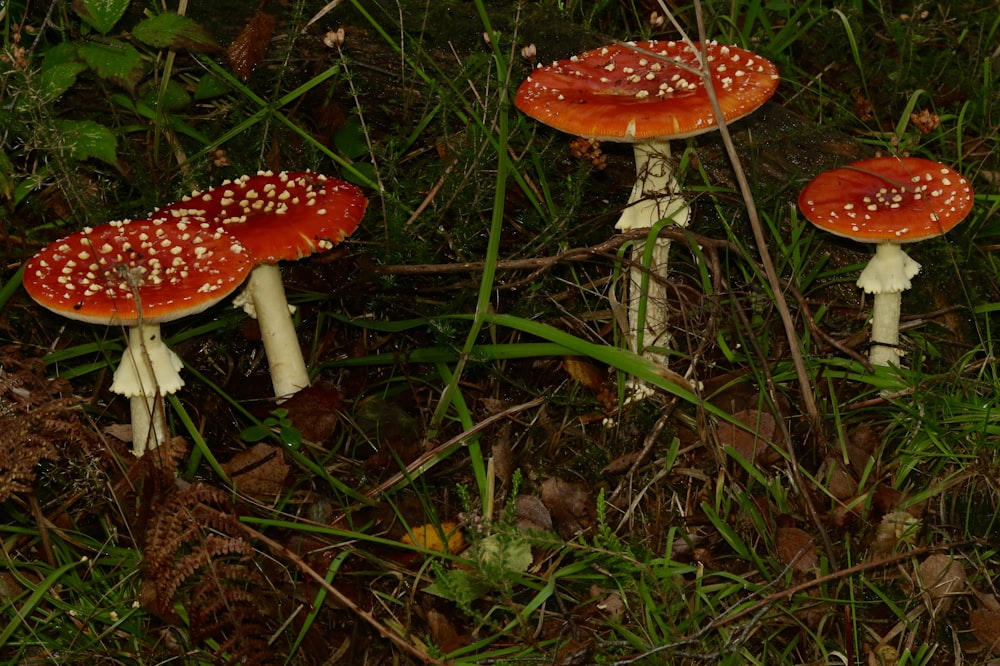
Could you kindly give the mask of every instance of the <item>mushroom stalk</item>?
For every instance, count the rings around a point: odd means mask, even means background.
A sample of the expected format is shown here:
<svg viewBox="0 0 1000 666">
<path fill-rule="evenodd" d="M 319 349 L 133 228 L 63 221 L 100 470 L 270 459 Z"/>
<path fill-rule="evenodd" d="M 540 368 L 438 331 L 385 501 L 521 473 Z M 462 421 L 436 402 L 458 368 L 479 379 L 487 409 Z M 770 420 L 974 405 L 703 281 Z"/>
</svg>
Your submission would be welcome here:
<svg viewBox="0 0 1000 666">
<path fill-rule="evenodd" d="M 133 451 L 136 456 L 142 456 L 146 451 L 160 446 L 167 437 L 166 421 L 163 406 L 163 395 L 174 393 L 185 384 L 178 373 L 183 364 L 179 357 L 162 342 L 159 324 L 142 323 L 130 327 L 128 343 L 114 377 L 110 391 L 127 396 L 130 400 Z"/>
<path fill-rule="evenodd" d="M 866 242 L 877 243 L 875 254 L 858 278 L 857 286 L 874 296 L 871 339 L 870 362 L 877 366 L 897 366 L 901 363 L 898 346 L 901 293 L 911 287 L 911 279 L 920 271 L 920 265 L 906 254 L 899 245 L 940 236 L 952 228 L 968 215 L 974 203 L 972 188 L 966 179 L 945 165 L 921 158 L 886 156 L 862 160 L 819 174 L 809 182 L 799 195 L 798 204 L 806 218 L 820 228 L 840 236 Z"/>
<path fill-rule="evenodd" d="M 898 366 L 901 353 L 898 348 L 899 338 L 899 320 L 901 309 L 901 300 L 902 292 L 897 291 L 879 294 L 874 297 L 872 316 L 871 345 L 869 355 L 870 363 L 874 366 Z"/>
<path fill-rule="evenodd" d="M 676 226 L 687 227 L 690 217 L 690 207 L 679 193 L 680 189 L 673 172 L 669 140 L 652 140 L 634 143 L 637 179 L 632 189 L 627 205 L 615 227 L 624 232 L 652 227 L 661 220 L 670 219 Z M 648 345 L 669 346 L 667 331 L 666 287 L 653 276 L 666 276 L 670 240 L 657 237 L 654 241 L 653 251 L 648 269 L 650 274 L 645 292 L 641 289 L 643 259 L 646 247 L 645 242 L 633 245 L 632 258 L 633 264 L 629 272 L 628 316 L 629 320 L 629 348 L 641 354 Z M 644 322 L 639 321 L 640 303 L 644 297 L 646 301 Z"/>
<path fill-rule="evenodd" d="M 310 385 L 310 379 L 298 339 L 282 282 L 280 268 L 275 264 L 261 264 L 252 270 L 241 300 L 252 316 L 256 316 L 260 326 L 261 336 L 267 358 L 275 394 L 279 400 L 286 399 L 300 390 Z"/>
<path fill-rule="evenodd" d="M 874 294 L 872 318 L 871 345 L 869 359 L 872 365 L 891 366 L 898 366 L 900 354 L 898 347 L 902 292 L 910 288 L 912 279 L 920 270 L 920 264 L 911 258 L 898 243 L 885 242 L 877 245 L 875 254 L 859 277 L 857 285 L 867 292 Z"/>
</svg>

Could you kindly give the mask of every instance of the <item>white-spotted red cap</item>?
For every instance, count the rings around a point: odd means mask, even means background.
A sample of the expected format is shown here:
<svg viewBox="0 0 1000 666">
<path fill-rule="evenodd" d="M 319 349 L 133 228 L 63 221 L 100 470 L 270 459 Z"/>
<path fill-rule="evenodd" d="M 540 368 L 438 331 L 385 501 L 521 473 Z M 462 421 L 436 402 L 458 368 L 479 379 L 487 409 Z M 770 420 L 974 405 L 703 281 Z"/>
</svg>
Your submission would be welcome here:
<svg viewBox="0 0 1000 666">
<path fill-rule="evenodd" d="M 519 88 L 515 100 L 516 106 L 527 115 L 565 132 L 606 141 L 634 142 L 657 138 L 683 138 L 714 130 L 717 126 L 703 77 L 698 73 L 700 44 L 669 41 L 645 41 L 602 47 L 535 69 Z M 751 113 L 772 96 L 779 82 L 778 69 L 765 58 L 738 47 L 709 42 L 705 48 L 712 81 L 725 121 L 732 121 Z"/>
<path fill-rule="evenodd" d="M 165 322 L 203 311 L 232 293 L 244 280 L 253 266 L 249 253 L 236 240 L 216 226 L 162 219 L 112 222 L 98 227 L 85 229 L 48 245 L 31 258 L 24 267 L 23 284 L 30 296 L 42 306 L 66 317 L 90 323 L 136 325 L 140 317 L 150 323 Z"/>
<path fill-rule="evenodd" d="M 358 187 L 344 181 L 309 172 L 261 172 L 254 176 L 245 176 L 185 197 L 180 201 L 159 209 L 154 215 L 222 225 L 247 248 L 256 263 L 276 263 L 283 260 L 294 260 L 330 249 L 354 231 L 363 217 L 368 201 Z"/>
<path fill-rule="evenodd" d="M 805 217 L 818 227 L 834 234 L 864 242 L 914 242 L 944 234 L 967 216 L 973 206 L 973 190 L 965 178 L 945 165 L 927 159 L 911 157 L 879 157 L 859 161 L 820 174 L 807 184 L 800 194 L 798 204 Z"/>
</svg>

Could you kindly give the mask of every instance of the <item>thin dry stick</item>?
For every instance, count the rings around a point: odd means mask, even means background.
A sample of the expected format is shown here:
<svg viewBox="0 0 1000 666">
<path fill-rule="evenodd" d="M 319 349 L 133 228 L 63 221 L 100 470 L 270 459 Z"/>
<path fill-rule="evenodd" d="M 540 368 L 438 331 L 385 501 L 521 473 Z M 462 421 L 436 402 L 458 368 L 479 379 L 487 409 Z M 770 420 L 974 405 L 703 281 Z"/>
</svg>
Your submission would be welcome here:
<svg viewBox="0 0 1000 666">
<path fill-rule="evenodd" d="M 419 649 L 399 634 L 377 620 L 370 612 L 363 609 L 328 581 L 297 554 L 279 543 L 242 522 L 238 522 L 242 530 L 252 538 L 259 541 L 267 546 L 275 556 L 292 563 L 304 574 L 316 581 L 322 587 L 341 605 L 355 614 L 367 623 L 384 638 L 390 641 L 398 647 L 423 663 L 445 666 L 445 662 L 434 658 Z"/>
<path fill-rule="evenodd" d="M 410 463 L 404 471 L 399 472 L 366 493 L 369 498 L 376 498 L 396 484 L 424 473 L 436 462 L 439 455 L 496 422 L 516 413 L 541 405 L 544 401 L 545 397 L 539 397 L 525 403 L 513 406 L 501 412 L 492 415 L 465 431 L 426 452 Z"/>
<path fill-rule="evenodd" d="M 712 106 L 715 117 L 719 119 L 718 129 L 734 172 L 747 212 L 762 265 L 773 295 L 775 305 L 783 324 L 800 388 L 803 405 L 816 432 L 820 431 L 821 421 L 810 380 L 799 345 L 798 335 L 785 298 L 782 284 L 778 277 L 771 258 L 747 177 L 741 163 L 722 113 L 711 79 L 704 47 L 706 40 L 705 28 L 701 2 L 696 0 L 695 8 L 699 39 L 703 46 L 700 55 L 702 66 L 701 71 Z"/>
<path fill-rule="evenodd" d="M 985 546 L 995 547 L 995 544 L 987 544 L 977 540 L 967 540 L 960 542 L 921 547 L 898 555 L 862 563 L 815 578 L 771 594 L 734 612 L 726 614 L 685 637 L 666 645 L 661 645 L 624 660 L 613 662 L 611 666 L 625 666 L 659 653 L 668 652 L 675 655 L 679 648 L 703 641 L 704 637 L 711 632 L 731 624 L 751 614 L 750 626 L 756 626 L 762 617 L 762 612 L 777 602 L 818 587 L 856 574 L 880 569 L 907 560 L 936 552 L 957 550 L 969 546 Z M 720 654 L 714 653 L 710 655 L 704 655 L 705 660 L 719 658 Z M 687 657 L 697 657 L 702 656 L 688 653 Z"/>
<path fill-rule="evenodd" d="M 821 429 L 821 421 L 810 380 L 798 342 L 798 335 L 784 296 L 782 284 L 778 277 L 771 259 L 749 183 L 731 137 L 715 91 L 705 49 L 706 35 L 703 11 L 700 0 L 696 0 L 694 4 L 699 40 L 701 44 L 698 73 L 702 78 L 717 122 L 717 127 L 731 164 L 745 205 L 762 265 L 773 295 L 774 302 L 782 321 L 799 384 L 803 404 L 814 431 L 818 433 Z M 832 565 L 836 565 L 832 543 L 812 502 L 799 467 L 793 441 L 784 419 L 778 418 L 777 422 L 786 442 L 791 479 L 803 501 L 808 514 L 820 534 L 826 554 Z M 777 392 L 770 369 L 765 361 L 762 369 L 772 402 L 778 405 Z M 662 0 L 658 3 L 678 29 L 683 32 Z M 750 341 L 758 346 L 755 338 L 751 334 Z M 691 41 L 685 34 L 685 40 Z"/>
<path fill-rule="evenodd" d="M 501 260 L 496 261 L 496 271 L 535 269 L 545 269 L 560 263 L 584 260 L 605 255 L 629 241 L 648 238 L 648 230 L 640 229 L 634 231 L 618 234 L 606 241 L 592 246 L 569 249 L 557 255 L 519 259 Z M 376 266 L 369 269 L 372 274 L 414 275 L 425 274 L 451 274 L 477 272 L 484 269 L 485 263 L 481 261 L 475 262 L 457 262 L 445 264 L 411 264 Z M 726 241 L 684 231 L 679 231 L 664 227 L 658 236 L 678 242 L 692 242 L 703 248 L 719 249 L 724 248 L 736 249 L 734 245 Z M 628 262 L 629 260 L 614 256 L 613 260 Z M 656 274 L 650 274 L 651 279 L 657 278 Z"/>
</svg>

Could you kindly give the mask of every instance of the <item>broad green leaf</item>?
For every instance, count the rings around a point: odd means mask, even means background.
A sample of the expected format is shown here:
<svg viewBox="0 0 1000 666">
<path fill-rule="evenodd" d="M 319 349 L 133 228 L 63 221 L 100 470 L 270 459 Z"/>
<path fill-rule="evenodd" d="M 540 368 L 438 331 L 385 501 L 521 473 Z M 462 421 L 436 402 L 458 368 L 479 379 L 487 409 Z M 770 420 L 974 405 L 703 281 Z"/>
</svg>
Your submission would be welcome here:
<svg viewBox="0 0 1000 666">
<path fill-rule="evenodd" d="M 163 111 L 175 112 L 187 109 L 191 102 L 191 97 L 183 85 L 174 79 L 170 79 L 164 87 L 151 83 L 140 87 L 141 99 L 152 108 L 157 108 Z"/>
<path fill-rule="evenodd" d="M 50 65 L 47 60 L 41 71 L 39 90 L 40 99 L 32 102 L 37 104 L 39 100 L 44 105 L 48 105 L 58 98 L 76 82 L 77 76 L 80 72 L 86 69 L 86 65 L 78 62 L 67 62 Z"/>
<path fill-rule="evenodd" d="M 156 110 L 141 99 L 135 100 L 122 93 L 116 93 L 110 97 L 116 104 L 141 116 L 152 120 L 158 117 Z M 210 145 L 210 139 L 196 130 L 177 116 L 168 113 L 163 114 L 173 130 L 190 137 L 205 145 Z"/>
<path fill-rule="evenodd" d="M 352 160 L 356 160 L 370 152 L 366 139 L 363 126 L 357 117 L 351 117 L 347 121 L 340 129 L 335 132 L 333 137 L 334 143 L 338 151 L 347 158 Z"/>
<path fill-rule="evenodd" d="M 103 35 L 108 33 L 120 19 L 130 4 L 130 0 L 75 0 L 73 4 L 74 11 L 87 23 Z"/>
<path fill-rule="evenodd" d="M 117 167 L 116 138 L 108 128 L 96 122 L 88 120 L 58 120 L 57 126 L 62 135 L 63 141 L 72 158 L 81 161 L 91 158 L 95 158 Z"/>
<path fill-rule="evenodd" d="M 220 48 L 218 44 L 208 31 L 199 24 L 190 18 L 173 13 L 164 13 L 145 20 L 138 24 L 132 31 L 135 38 L 151 46 L 163 48 L 186 49 L 196 51 L 212 51 Z"/>
<path fill-rule="evenodd" d="M 74 41 L 69 41 L 53 45 L 44 52 L 44 61 L 43 68 L 53 66 L 59 64 L 77 62 L 80 60 L 78 50 L 78 42 Z"/>
<path fill-rule="evenodd" d="M 368 187 L 372 183 L 377 182 L 375 170 L 372 164 L 365 162 L 355 162 L 350 165 L 360 177 L 348 171 L 343 174 L 344 179 L 356 185 Z"/>
<path fill-rule="evenodd" d="M 199 79 L 194 92 L 194 99 L 200 101 L 215 98 L 229 93 L 230 88 L 221 78 L 209 73 L 204 75 Z"/>
<path fill-rule="evenodd" d="M 144 67 L 141 54 L 133 46 L 121 41 L 113 40 L 106 43 L 87 42 L 80 45 L 79 50 L 80 56 L 93 71 L 101 78 L 112 82 L 132 92 L 145 75 Z"/>
<path fill-rule="evenodd" d="M 270 429 L 264 425 L 253 425 L 241 431 L 240 436 L 241 439 L 249 443 L 257 443 L 269 437 L 272 433 Z"/>
</svg>

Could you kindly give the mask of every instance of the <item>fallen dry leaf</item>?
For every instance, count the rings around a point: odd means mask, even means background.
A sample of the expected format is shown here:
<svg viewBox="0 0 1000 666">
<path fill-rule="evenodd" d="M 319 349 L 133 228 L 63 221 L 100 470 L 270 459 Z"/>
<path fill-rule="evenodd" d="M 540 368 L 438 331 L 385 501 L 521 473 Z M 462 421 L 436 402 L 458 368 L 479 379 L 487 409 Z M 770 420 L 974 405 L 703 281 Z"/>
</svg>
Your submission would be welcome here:
<svg viewBox="0 0 1000 666">
<path fill-rule="evenodd" d="M 928 556 L 918 567 L 918 579 L 932 606 L 940 612 L 946 611 L 951 604 L 954 596 L 960 594 L 965 591 L 967 580 L 965 569 L 959 561 L 946 554 L 940 553 Z"/>
<path fill-rule="evenodd" d="M 840 460 L 830 455 L 826 460 L 826 487 L 832 496 L 840 501 L 845 502 L 855 498 L 858 491 L 858 483 L 848 471 Z"/>
<path fill-rule="evenodd" d="M 458 524 L 452 521 L 442 521 L 440 525 L 428 524 L 413 527 L 409 533 L 403 535 L 400 540 L 403 544 L 416 545 L 429 550 L 444 551 L 453 554 L 459 553 L 467 547 L 463 534 Z"/>
<path fill-rule="evenodd" d="M 556 531 L 564 538 L 572 538 L 589 529 L 593 524 L 596 509 L 590 487 L 582 483 L 570 483 L 554 476 L 541 483 L 541 501 L 550 511 Z"/>
<path fill-rule="evenodd" d="M 500 492 L 503 499 L 511 487 L 515 466 L 513 454 L 511 447 L 511 427 L 509 421 L 500 428 L 500 433 L 491 446 L 491 450 L 494 474 L 498 482 Z"/>
<path fill-rule="evenodd" d="M 516 525 L 520 530 L 543 531 L 554 531 L 551 513 L 539 497 L 527 495 L 520 495 L 516 501 Z"/>
<path fill-rule="evenodd" d="M 728 422 L 721 423 L 718 428 L 718 436 L 720 443 L 724 446 L 731 446 L 746 460 L 752 463 L 763 464 L 775 463 L 781 456 L 772 448 L 772 444 L 776 444 L 777 423 L 770 413 L 748 409 L 738 411 L 732 414 L 734 418 L 747 426 L 750 431 Z"/>
<path fill-rule="evenodd" d="M 990 652 L 995 655 L 1000 655 L 1000 611 L 985 609 L 975 609 L 969 613 L 970 628 L 976 639 Z"/>
<path fill-rule="evenodd" d="M 868 666 L 896 666 L 899 662 L 899 656 L 898 652 L 894 646 L 887 644 L 882 644 L 868 651 L 867 656 L 867 662 Z"/>
<path fill-rule="evenodd" d="M 322 443 L 333 435 L 340 420 L 339 410 L 342 404 L 341 395 L 337 388 L 328 383 L 320 382 L 299 391 L 280 406 L 288 411 L 288 418 L 306 441 L 317 443 Z"/>
<path fill-rule="evenodd" d="M 264 60 L 276 26 L 276 16 L 258 11 L 247 24 L 226 50 L 226 56 L 230 67 L 239 78 L 246 81 L 258 64 Z"/>
<path fill-rule="evenodd" d="M 446 654 L 464 646 L 470 642 L 470 636 L 461 636 L 447 615 L 433 608 L 428 608 L 425 613 L 425 617 L 431 637 L 439 650 Z"/>
<path fill-rule="evenodd" d="M 111 424 L 103 428 L 104 433 L 121 441 L 126 442 L 132 442 L 132 433 L 131 424 L 123 424 L 117 423 L 115 424 Z"/>
<path fill-rule="evenodd" d="M 601 368 L 594 364 L 576 357 L 568 357 L 563 359 L 562 367 L 572 379 L 582 386 L 595 393 L 599 392 L 604 382 L 607 375 Z"/>
<path fill-rule="evenodd" d="M 622 474 L 630 470 L 639 458 L 641 451 L 631 451 L 620 456 L 611 461 L 610 463 L 600 470 L 601 475 L 609 475 Z"/>
<path fill-rule="evenodd" d="M 775 537 L 777 555 L 781 561 L 797 573 L 802 574 L 819 567 L 819 560 L 816 550 L 816 545 L 812 536 L 803 530 L 795 527 L 781 527 L 776 530 Z"/>
<path fill-rule="evenodd" d="M 238 491 L 252 496 L 273 496 L 283 491 L 285 479 L 290 469 L 280 448 L 266 443 L 259 443 L 254 446 L 233 456 L 229 461 L 221 466 L 233 482 Z"/>
<path fill-rule="evenodd" d="M 591 587 L 591 593 L 595 598 L 599 598 L 596 608 L 606 616 L 614 620 L 620 618 L 624 613 L 626 609 L 625 604 L 619 593 L 615 592 L 609 592 L 602 590 L 596 586 Z"/>
</svg>

